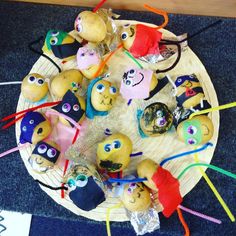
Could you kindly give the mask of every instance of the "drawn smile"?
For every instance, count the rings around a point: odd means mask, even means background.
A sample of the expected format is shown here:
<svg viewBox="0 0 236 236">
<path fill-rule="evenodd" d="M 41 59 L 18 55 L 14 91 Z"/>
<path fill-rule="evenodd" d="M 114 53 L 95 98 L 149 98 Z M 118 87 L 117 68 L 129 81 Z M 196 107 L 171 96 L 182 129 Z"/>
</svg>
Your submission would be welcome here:
<svg viewBox="0 0 236 236">
<path fill-rule="evenodd" d="M 139 73 L 142 77 L 141 80 L 137 83 L 133 85 L 132 86 L 132 87 L 136 86 L 142 82 L 144 78 L 144 76 L 141 72 Z"/>
<path fill-rule="evenodd" d="M 40 158 L 36 158 L 35 160 L 37 164 L 41 165 L 43 162 L 44 161 Z"/>
</svg>

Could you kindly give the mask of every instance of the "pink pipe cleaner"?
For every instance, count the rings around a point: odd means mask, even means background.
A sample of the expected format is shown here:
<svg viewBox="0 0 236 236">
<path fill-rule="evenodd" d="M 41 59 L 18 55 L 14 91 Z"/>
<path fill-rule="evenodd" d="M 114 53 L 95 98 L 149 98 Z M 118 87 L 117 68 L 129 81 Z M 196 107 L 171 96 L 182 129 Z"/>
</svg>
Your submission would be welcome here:
<svg viewBox="0 0 236 236">
<path fill-rule="evenodd" d="M 199 217 L 212 222 L 217 224 L 221 224 L 223 222 L 217 219 L 206 215 L 192 210 L 181 205 L 179 205 L 179 208 L 182 210 L 191 214 Z"/>
</svg>

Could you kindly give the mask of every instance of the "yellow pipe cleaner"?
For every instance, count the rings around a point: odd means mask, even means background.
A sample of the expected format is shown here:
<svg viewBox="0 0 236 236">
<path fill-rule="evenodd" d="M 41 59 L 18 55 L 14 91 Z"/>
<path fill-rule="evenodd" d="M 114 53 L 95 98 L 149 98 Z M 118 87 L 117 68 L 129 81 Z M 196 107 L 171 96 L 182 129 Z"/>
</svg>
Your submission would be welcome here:
<svg viewBox="0 0 236 236">
<path fill-rule="evenodd" d="M 223 105 L 207 109 L 195 112 L 190 115 L 189 119 L 193 118 L 195 116 L 208 113 L 210 112 L 226 109 L 231 108 L 236 106 L 236 102 L 231 102 L 233 103 L 230 103 Z"/>
<path fill-rule="evenodd" d="M 122 202 L 119 203 L 109 208 L 107 208 L 106 218 L 106 222 L 107 236 L 111 236 L 110 223 L 110 212 L 111 210 L 119 208 L 123 205 Z"/>
<path fill-rule="evenodd" d="M 205 180 L 212 191 L 223 208 L 232 222 L 235 222 L 235 218 L 234 216 L 225 202 L 217 190 L 212 182 L 207 175 L 200 166 L 199 168 L 198 166 L 198 168 L 200 171 Z M 197 164 L 199 161 L 198 155 L 196 152 L 194 155 L 194 159 Z"/>
</svg>

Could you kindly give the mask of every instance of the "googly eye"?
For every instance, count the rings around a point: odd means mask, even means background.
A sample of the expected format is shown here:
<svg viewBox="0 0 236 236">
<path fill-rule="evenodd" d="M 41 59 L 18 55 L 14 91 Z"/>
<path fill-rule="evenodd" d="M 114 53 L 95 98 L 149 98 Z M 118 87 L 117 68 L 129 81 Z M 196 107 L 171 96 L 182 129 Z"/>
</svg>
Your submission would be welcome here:
<svg viewBox="0 0 236 236">
<path fill-rule="evenodd" d="M 99 93 L 101 93 L 105 90 L 105 86 L 102 84 L 98 84 L 96 88 Z"/>
<path fill-rule="evenodd" d="M 117 93 L 117 89 L 114 87 L 110 87 L 109 91 L 110 89 L 110 94 L 116 94 Z"/>
<path fill-rule="evenodd" d="M 127 190 L 128 194 L 132 194 L 133 190 L 132 188 L 128 188 Z"/>
<path fill-rule="evenodd" d="M 47 156 L 50 158 L 54 158 L 55 157 L 57 153 L 56 149 L 52 148 L 50 148 L 47 152 Z"/>
<path fill-rule="evenodd" d="M 132 69 L 127 73 L 131 76 L 134 76 L 136 73 L 137 72 L 133 69 Z"/>
<path fill-rule="evenodd" d="M 81 187 L 87 186 L 86 185 L 88 181 L 88 179 L 86 175 L 78 175 L 76 178 L 76 186 Z"/>
<path fill-rule="evenodd" d="M 59 34 L 59 32 L 57 31 L 52 31 L 51 34 L 53 36 L 58 36 Z"/>
<path fill-rule="evenodd" d="M 132 81 L 130 79 L 126 79 L 124 83 L 125 83 L 126 86 L 131 87 L 132 85 Z"/>
<path fill-rule="evenodd" d="M 193 138 L 191 138 L 187 140 L 187 142 L 188 144 L 193 145 L 197 144 L 197 140 Z"/>
<path fill-rule="evenodd" d="M 27 127 L 25 126 L 23 126 L 22 129 L 23 132 L 26 132 L 27 131 Z"/>
<path fill-rule="evenodd" d="M 113 147 L 116 149 L 120 148 L 121 146 L 121 142 L 119 140 L 115 140 L 113 143 Z"/>
<path fill-rule="evenodd" d="M 73 107 L 74 112 L 75 111 L 79 111 L 80 110 L 80 106 L 77 104 L 76 103 Z"/>
<path fill-rule="evenodd" d="M 81 20 L 81 17 L 79 15 L 76 20 L 78 22 L 82 21 Z"/>
<path fill-rule="evenodd" d="M 131 183 L 129 186 L 132 188 L 136 187 L 136 183 Z"/>
<path fill-rule="evenodd" d="M 162 117 L 163 116 L 163 112 L 160 110 L 159 109 L 156 113 L 157 118 L 158 117 Z"/>
<path fill-rule="evenodd" d="M 121 35 L 121 39 L 124 40 L 126 40 L 128 37 L 128 33 L 127 32 L 123 32 Z"/>
<path fill-rule="evenodd" d="M 187 130 L 188 134 L 193 135 L 195 135 L 197 132 L 197 128 L 194 126 L 192 125 L 188 127 Z"/>
<path fill-rule="evenodd" d="M 32 124 L 30 125 L 34 124 L 34 120 L 33 119 L 29 121 L 29 124 Z"/>
<path fill-rule="evenodd" d="M 68 113 L 71 109 L 71 105 L 68 103 L 64 103 L 62 106 L 62 110 L 64 113 Z"/>
<path fill-rule="evenodd" d="M 112 148 L 110 144 L 106 144 L 104 147 L 105 152 L 109 152 L 113 149 Z"/>
<path fill-rule="evenodd" d="M 79 33 L 83 31 L 82 25 L 80 24 L 77 25 L 77 30 Z"/>
<path fill-rule="evenodd" d="M 76 184 L 75 180 L 71 179 L 70 178 L 67 182 L 67 184 L 71 190 L 74 190 L 76 188 Z"/>
<path fill-rule="evenodd" d="M 57 37 L 52 37 L 50 40 L 50 44 L 52 45 L 56 45 L 58 42 L 58 41 Z"/>
<path fill-rule="evenodd" d="M 34 76 L 30 76 L 28 79 L 29 84 L 30 83 L 33 83 L 37 80 L 36 79 Z"/>
<path fill-rule="evenodd" d="M 40 144 L 37 149 L 37 150 L 39 154 L 43 154 L 46 153 L 47 149 L 47 146 L 44 144 Z"/>
<path fill-rule="evenodd" d="M 127 24 L 123 25 L 123 28 L 127 28 L 131 25 L 130 24 Z"/>
<path fill-rule="evenodd" d="M 156 122 L 157 126 L 160 127 L 164 127 L 167 123 L 166 119 L 164 118 L 166 117 L 160 117 L 162 118 L 158 118 Z"/>
<path fill-rule="evenodd" d="M 42 79 L 38 79 L 37 82 L 38 85 L 41 86 L 44 84 L 44 80 Z"/>
</svg>

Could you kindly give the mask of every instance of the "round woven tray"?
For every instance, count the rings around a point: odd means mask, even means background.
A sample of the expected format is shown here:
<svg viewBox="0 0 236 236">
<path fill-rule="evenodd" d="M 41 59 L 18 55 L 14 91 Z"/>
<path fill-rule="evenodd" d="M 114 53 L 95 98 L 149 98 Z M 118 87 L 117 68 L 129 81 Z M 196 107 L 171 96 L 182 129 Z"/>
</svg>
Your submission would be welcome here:
<svg viewBox="0 0 236 236">
<path fill-rule="evenodd" d="M 164 89 L 148 101 L 140 100 L 133 100 L 130 106 L 127 106 L 127 102 L 120 95 L 108 116 L 102 117 L 96 117 L 94 120 L 85 122 L 85 128 L 72 148 L 77 148 L 87 156 L 90 160 L 95 162 L 97 143 L 105 138 L 104 131 L 107 127 L 114 133 L 118 131 L 123 133 L 130 137 L 133 143 L 133 152 L 143 151 L 143 156 L 134 158 L 131 163 L 128 169 L 124 171 L 124 175 L 135 172 L 136 166 L 139 161 L 146 158 L 150 158 L 154 160 L 158 163 L 166 157 L 185 151 L 191 150 L 192 148 L 179 141 L 174 129 L 165 134 L 155 138 L 148 138 L 142 139 L 139 135 L 137 126 L 136 115 L 137 109 L 142 109 L 154 102 L 163 102 L 173 111 L 176 106 L 176 101 L 171 95 L 171 85 L 167 85 Z M 210 78 L 201 62 L 191 49 L 187 47 L 182 54 L 179 64 L 172 70 L 168 74 L 173 78 L 182 75 L 195 73 L 201 83 L 205 93 L 206 98 L 212 106 L 218 106 L 217 96 Z M 47 188 L 40 186 L 46 193 L 58 203 L 78 215 L 99 221 L 104 221 L 106 218 L 106 209 L 118 203 L 119 199 L 109 194 L 106 200 L 94 210 L 87 212 L 81 210 L 74 205 L 67 195 L 62 200 L 60 191 L 53 191 Z M 31 167 L 27 161 L 35 145 L 33 145 L 20 151 L 21 156 L 28 171 L 32 177 L 52 186 L 60 186 L 63 178 L 63 164 L 56 167 L 51 171 L 45 174 L 38 174 L 32 171 Z M 126 67 L 132 66 L 137 67 L 135 63 L 120 50 L 118 51 L 108 63 L 110 75 L 109 80 L 116 83 L 119 88 L 121 78 Z M 193 168 L 180 179 L 180 187 L 181 195 L 186 196 L 202 177 L 198 168 Z M 200 162 L 209 163 L 211 161 L 217 141 L 219 128 L 219 112 L 209 113 L 214 125 L 214 135 L 211 141 L 214 145 L 198 155 Z M 38 73 L 50 79 L 59 72 L 45 57 L 40 57 L 31 69 L 30 73 Z M 185 167 L 194 162 L 193 156 L 189 155 L 169 162 L 163 167 L 167 169 L 176 177 Z M 124 207 L 115 210 L 111 211 L 110 221 L 128 221 Z M 168 59 L 155 65 L 151 65 L 146 63 L 141 63 L 144 68 L 149 68 L 156 69 L 167 68 L 176 58 L 175 54 Z M 18 111 L 34 106 L 29 103 L 20 94 L 17 110 Z M 63 66 L 62 70 L 76 68 L 76 60 L 67 62 Z M 17 142 L 19 142 L 20 128 L 20 123 L 16 124 L 16 136 Z M 162 30 L 165 37 L 172 37 L 176 35 L 166 30 Z M 136 21 L 121 21 L 117 20 L 116 25 L 128 23 L 136 24 Z M 61 61 L 53 56 L 49 56 L 59 65 Z M 53 100 L 48 95 L 48 101 Z M 151 23 L 146 25 L 154 26 Z M 75 33 L 71 32 L 72 36 Z M 161 212 L 161 205 L 159 209 Z"/>
</svg>

